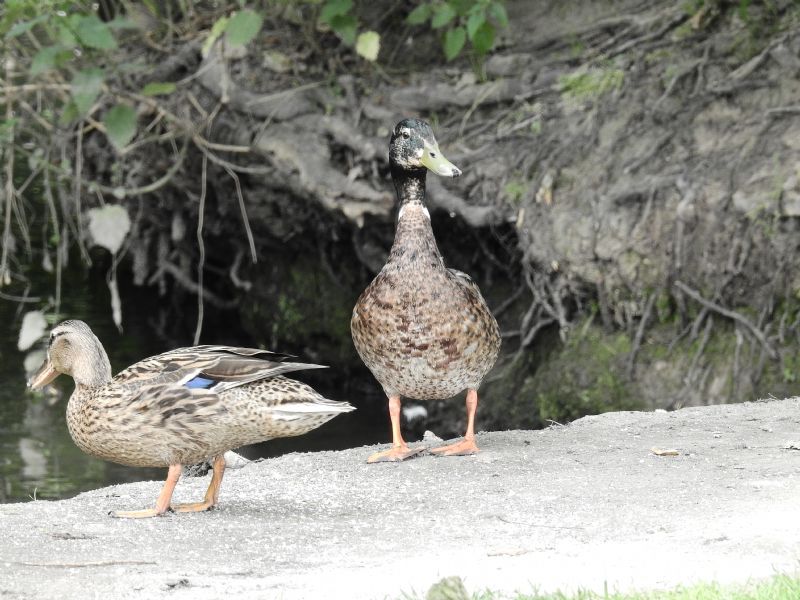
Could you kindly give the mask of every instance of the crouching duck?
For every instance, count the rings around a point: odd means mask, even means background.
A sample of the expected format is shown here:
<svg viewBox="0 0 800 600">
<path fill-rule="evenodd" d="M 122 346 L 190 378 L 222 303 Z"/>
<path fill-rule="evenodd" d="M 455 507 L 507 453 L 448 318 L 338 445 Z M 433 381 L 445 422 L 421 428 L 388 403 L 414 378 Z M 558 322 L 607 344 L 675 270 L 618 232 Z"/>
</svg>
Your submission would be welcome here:
<svg viewBox="0 0 800 600">
<path fill-rule="evenodd" d="M 168 467 L 167 479 L 152 509 L 111 512 L 114 517 L 140 518 L 157 516 L 169 512 L 197 512 L 216 507 L 225 466 L 224 453 L 235 448 L 275 438 L 301 435 L 323 424 L 339 414 L 355 410 L 349 403 L 327 400 L 309 386 L 282 376 L 287 372 L 325 367 L 288 361 L 289 356 L 257 349 L 205 345 L 177 349 L 142 360 L 113 377 L 108 357 L 101 343 L 85 322 L 69 319 L 57 325 L 50 334 L 46 361 L 27 383 L 31 389 L 41 388 L 62 373 L 73 378 L 76 385 L 67 405 L 67 421 L 70 434 L 77 446 L 87 454 L 124 465 L 144 467 Z M 197 463 L 213 456 L 213 475 L 203 501 L 189 504 L 172 504 L 171 499 L 183 465 Z"/>
</svg>

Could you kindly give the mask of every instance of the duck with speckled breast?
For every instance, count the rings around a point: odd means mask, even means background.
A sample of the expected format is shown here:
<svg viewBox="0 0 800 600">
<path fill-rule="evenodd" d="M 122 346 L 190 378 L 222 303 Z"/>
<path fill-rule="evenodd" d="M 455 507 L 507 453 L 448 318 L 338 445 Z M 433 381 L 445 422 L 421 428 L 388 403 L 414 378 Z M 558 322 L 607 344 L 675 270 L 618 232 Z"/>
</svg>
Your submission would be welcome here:
<svg viewBox="0 0 800 600">
<path fill-rule="evenodd" d="M 168 467 L 167 479 L 153 507 L 141 510 L 111 512 L 113 517 L 134 518 L 156 517 L 169 512 L 196 512 L 209 510 L 217 506 L 225 465 L 224 452 L 238 447 L 277 438 L 301 435 L 354 408 L 350 404 L 326 399 L 308 385 L 283 376 L 287 372 L 326 367 L 291 361 L 288 355 L 258 349 L 211 345 L 180 348 L 139 361 L 113 377 L 108 357 L 101 343 L 86 323 L 69 319 L 58 324 L 50 333 L 46 360 L 29 381 L 29 388 L 38 389 L 48 384 L 62 373 L 74 378 L 75 388 L 67 405 L 67 423 L 71 436 L 78 447 L 92 456 L 129 466 Z M 181 466 L 197 463 L 213 457 L 213 475 L 204 499 L 196 503 L 172 504 L 172 495 L 181 474 Z"/>
<path fill-rule="evenodd" d="M 429 123 L 409 117 L 399 122 L 393 130 L 389 150 L 390 167 L 400 206 L 395 238 L 387 263 L 358 299 L 352 314 L 351 331 L 357 352 L 383 388 L 388 398 L 392 432 L 392 448 L 370 455 L 368 462 L 400 461 L 422 453 L 426 448 L 409 448 L 400 431 L 401 397 L 422 400 L 449 398 L 466 389 L 467 428 L 464 438 L 458 442 L 433 449 L 433 453 L 446 456 L 474 454 L 478 452 L 474 430 L 480 384 L 497 359 L 500 347 L 499 327 L 477 286 L 465 273 L 446 267 L 437 246 L 425 200 L 426 175 L 428 170 L 440 176 L 457 177 L 462 173 L 441 154 Z"/>
</svg>

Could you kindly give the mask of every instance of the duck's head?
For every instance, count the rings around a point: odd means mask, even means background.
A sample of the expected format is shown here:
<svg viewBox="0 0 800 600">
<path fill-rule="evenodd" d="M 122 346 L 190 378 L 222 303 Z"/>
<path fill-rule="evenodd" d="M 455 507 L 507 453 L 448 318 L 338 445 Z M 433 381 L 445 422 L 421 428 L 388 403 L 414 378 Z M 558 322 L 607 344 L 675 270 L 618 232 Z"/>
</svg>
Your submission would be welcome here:
<svg viewBox="0 0 800 600">
<path fill-rule="evenodd" d="M 457 177 L 461 175 L 461 170 L 446 159 L 439 149 L 431 127 L 427 122 L 413 118 L 405 118 L 394 127 L 390 143 L 389 157 L 391 168 L 412 172 L 427 169 L 440 176 Z"/>
<path fill-rule="evenodd" d="M 111 379 L 111 368 L 107 355 L 100 342 L 85 322 L 77 320 L 68 320 L 60 323 L 51 331 L 48 343 L 47 357 L 44 363 L 31 377 L 28 382 L 28 388 L 38 389 L 50 383 L 61 374 L 69 375 L 80 385 L 101 385 Z"/>
</svg>

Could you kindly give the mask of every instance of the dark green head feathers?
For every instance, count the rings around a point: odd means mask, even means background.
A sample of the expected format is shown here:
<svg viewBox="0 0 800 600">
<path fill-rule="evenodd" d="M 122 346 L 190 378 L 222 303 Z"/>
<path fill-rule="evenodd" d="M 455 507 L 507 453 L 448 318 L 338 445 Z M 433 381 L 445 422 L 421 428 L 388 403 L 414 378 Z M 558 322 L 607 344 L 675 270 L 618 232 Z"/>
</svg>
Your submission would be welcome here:
<svg viewBox="0 0 800 600">
<path fill-rule="evenodd" d="M 452 177 L 457 177 L 461 175 L 461 170 L 447 160 L 440 151 L 432 130 L 429 124 L 424 121 L 413 118 L 405 118 L 395 126 L 390 143 L 389 157 L 393 178 L 412 175 L 424 175 L 425 168 L 441 176 Z"/>
</svg>

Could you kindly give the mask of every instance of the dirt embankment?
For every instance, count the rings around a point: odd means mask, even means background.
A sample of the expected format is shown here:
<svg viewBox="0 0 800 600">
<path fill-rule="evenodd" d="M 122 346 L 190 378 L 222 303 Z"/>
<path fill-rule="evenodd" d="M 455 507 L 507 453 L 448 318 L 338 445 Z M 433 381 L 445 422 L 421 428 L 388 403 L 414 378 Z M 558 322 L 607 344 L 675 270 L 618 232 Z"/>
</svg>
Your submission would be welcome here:
<svg viewBox="0 0 800 600">
<path fill-rule="evenodd" d="M 135 190 L 172 167 L 171 180 L 143 199 L 159 209 L 142 211 L 134 198 L 125 200 L 137 216 L 130 249 L 134 282 L 155 286 L 173 299 L 156 319 L 165 338 L 177 337 L 174 324 L 195 317 L 185 308 L 198 289 L 195 270 L 200 253 L 193 230 L 204 198 L 207 320 L 237 310 L 244 331 L 266 346 L 294 350 L 337 367 L 342 390 L 362 368 L 350 344 L 347 326 L 354 299 L 384 261 L 393 231 L 393 193 L 387 176 L 386 139 L 390 126 L 404 114 L 433 119 L 443 150 L 466 174 L 456 182 L 429 181 L 436 234 L 448 263 L 475 276 L 499 318 L 504 334 L 504 355 L 485 387 L 481 416 L 486 427 L 534 427 L 612 408 L 669 407 L 795 394 L 800 352 L 798 228 L 800 224 L 799 18 L 794 2 L 707 2 L 698 8 L 672 2 L 508 2 L 512 23 L 477 75 L 467 60 L 441 63 L 435 38 L 385 35 L 381 72 L 363 65 L 347 54 L 314 49 L 295 27 L 284 24 L 244 51 L 227 55 L 216 49 L 203 59 L 196 39 L 177 44 L 166 53 L 137 48 L 156 67 L 147 80 L 187 82 L 164 103 L 175 125 L 214 117 L 202 140 L 132 152 L 120 168 L 99 131 L 82 141 L 85 176 Z M 462 407 L 454 403 L 430 408 L 429 424 L 461 430 Z M 377 386 L 347 394 L 382 405 Z M 278 50 L 292 66 L 277 68 L 265 58 Z M 155 100 L 141 110 L 160 111 Z M 207 195 L 199 183 L 207 175 Z"/>
</svg>

